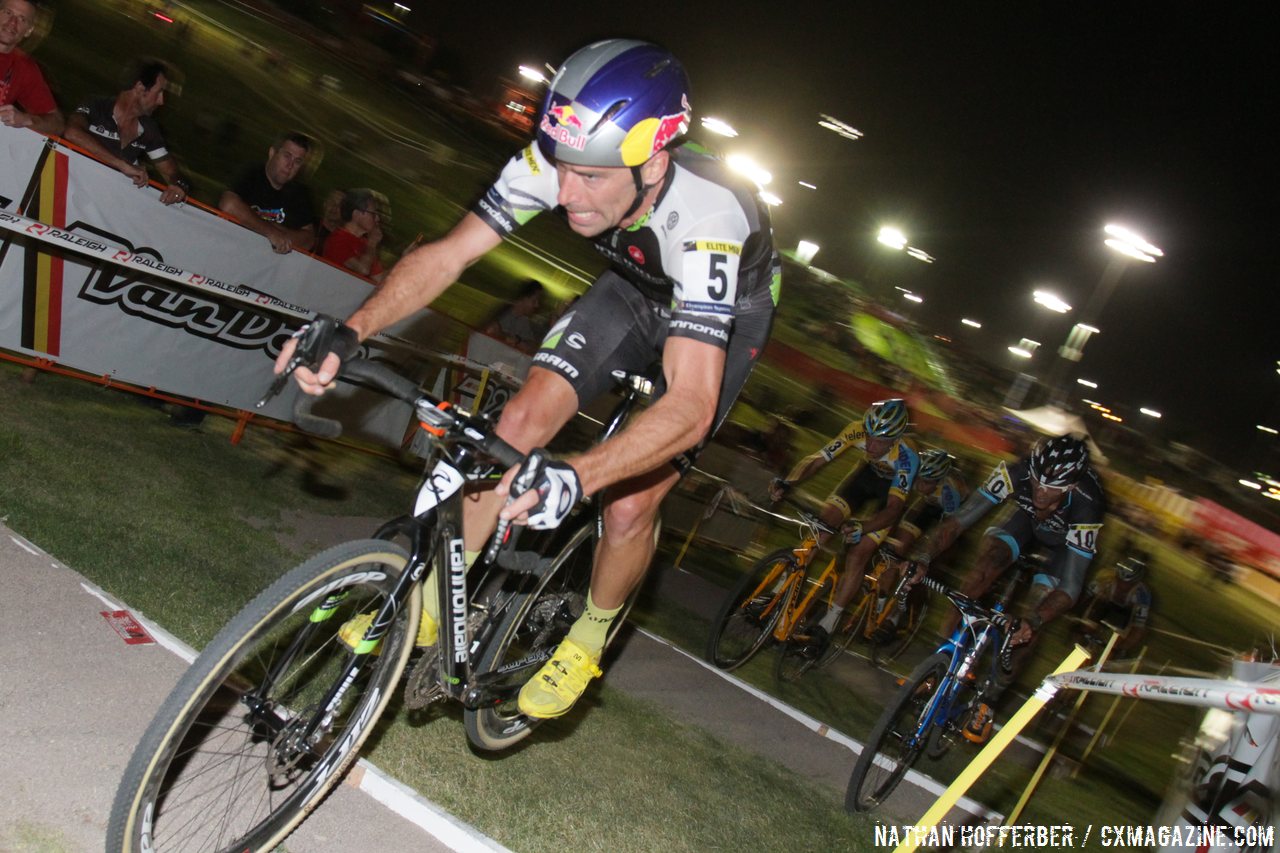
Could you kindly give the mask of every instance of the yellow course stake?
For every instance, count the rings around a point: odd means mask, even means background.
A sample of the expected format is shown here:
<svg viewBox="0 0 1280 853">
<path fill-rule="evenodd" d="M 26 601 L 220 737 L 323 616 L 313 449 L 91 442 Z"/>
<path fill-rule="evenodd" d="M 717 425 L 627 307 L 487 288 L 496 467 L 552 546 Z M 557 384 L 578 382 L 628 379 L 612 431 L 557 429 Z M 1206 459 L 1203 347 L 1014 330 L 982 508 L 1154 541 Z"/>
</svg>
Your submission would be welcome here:
<svg viewBox="0 0 1280 853">
<path fill-rule="evenodd" d="M 1021 797 L 1004 822 L 1006 826 L 1015 824 L 1044 774 L 1050 765 L 1063 739 L 1072 726 L 1088 695 L 1088 691 L 1080 691 L 1071 711 L 1064 721 L 1053 741 L 1026 787 Z M 1113 631 L 1094 669 L 1099 669 L 1108 658 L 1117 640 L 1119 635 Z"/>
<path fill-rule="evenodd" d="M 992 738 L 919 821 L 913 831 L 907 833 L 906 839 L 895 848 L 895 853 L 911 853 L 917 849 L 921 839 L 925 838 L 990 765 L 1044 706 L 1058 688 L 1046 680 L 1002 728 Z M 1090 656 L 1088 651 L 1077 646 L 1050 675 L 1056 675 L 1077 670 Z"/>
</svg>

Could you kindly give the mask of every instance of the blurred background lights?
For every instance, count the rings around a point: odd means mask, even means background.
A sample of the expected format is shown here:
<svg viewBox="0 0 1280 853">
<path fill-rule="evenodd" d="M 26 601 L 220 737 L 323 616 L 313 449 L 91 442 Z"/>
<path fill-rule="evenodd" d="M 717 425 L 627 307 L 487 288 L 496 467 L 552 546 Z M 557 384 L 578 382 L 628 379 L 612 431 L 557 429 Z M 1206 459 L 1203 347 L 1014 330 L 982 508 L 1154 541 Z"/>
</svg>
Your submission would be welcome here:
<svg viewBox="0 0 1280 853">
<path fill-rule="evenodd" d="M 709 131 L 720 135 L 732 138 L 738 136 L 738 131 L 727 122 L 721 119 L 713 117 L 702 117 L 701 122 L 702 126 Z"/>
</svg>

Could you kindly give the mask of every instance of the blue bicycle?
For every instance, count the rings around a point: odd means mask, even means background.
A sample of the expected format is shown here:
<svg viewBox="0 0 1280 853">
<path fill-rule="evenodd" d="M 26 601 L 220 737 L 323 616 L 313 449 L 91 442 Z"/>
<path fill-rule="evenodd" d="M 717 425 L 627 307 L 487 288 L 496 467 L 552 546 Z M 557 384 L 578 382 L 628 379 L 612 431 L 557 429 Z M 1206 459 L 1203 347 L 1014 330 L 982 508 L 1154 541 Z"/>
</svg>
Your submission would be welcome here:
<svg viewBox="0 0 1280 853">
<path fill-rule="evenodd" d="M 846 793 L 845 806 L 850 812 L 867 812 L 877 807 L 892 793 L 922 752 L 932 759 L 940 758 L 961 737 L 985 696 L 990 696 L 1002 673 L 1007 677 L 1011 671 L 1011 636 L 1016 630 L 1016 622 L 1005 615 L 1008 600 L 1033 561 L 1024 557 L 1015 564 L 1003 592 L 989 608 L 934 579 L 926 578 L 920 584 L 947 597 L 959 612 L 961 621 L 950 638 L 913 670 L 871 732 L 854 767 Z M 985 669 L 980 665 L 987 651 L 994 650 Z"/>
</svg>

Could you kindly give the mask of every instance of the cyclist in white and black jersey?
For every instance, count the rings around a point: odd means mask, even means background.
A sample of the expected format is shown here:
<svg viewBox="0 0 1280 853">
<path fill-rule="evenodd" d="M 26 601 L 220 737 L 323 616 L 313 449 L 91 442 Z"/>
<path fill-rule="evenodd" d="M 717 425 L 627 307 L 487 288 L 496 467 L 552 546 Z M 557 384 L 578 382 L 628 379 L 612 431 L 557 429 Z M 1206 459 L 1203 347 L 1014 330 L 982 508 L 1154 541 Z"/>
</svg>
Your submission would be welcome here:
<svg viewBox="0 0 1280 853">
<path fill-rule="evenodd" d="M 597 554 L 586 610 L 549 661 L 521 691 L 518 707 L 531 717 L 556 717 L 568 711 L 595 675 L 608 627 L 646 571 L 655 546 L 653 532 L 660 502 L 681 477 L 677 458 L 698 447 L 724 418 L 767 340 L 779 291 L 779 271 L 767 210 L 750 184 L 701 151 L 669 147 L 686 131 L 691 117 L 687 80 L 679 62 L 668 51 L 644 42 L 612 40 L 589 45 L 566 60 L 549 85 L 534 142 L 511 159 L 492 188 L 447 236 L 405 255 L 379 289 L 338 329 L 335 346 L 316 371 L 300 368 L 294 375 L 305 392 L 321 394 L 356 343 L 430 303 L 473 262 L 538 213 L 554 211 L 609 258 L 612 265 L 550 331 L 538 351 L 524 386 L 505 406 L 496 432 L 530 457 L 518 473 L 533 486 L 516 496 L 511 469 L 497 489 L 468 502 L 467 550 L 478 553 L 498 516 L 545 528 L 558 525 L 581 496 L 604 490 L 606 531 Z M 642 371 L 660 359 L 662 367 L 659 397 L 617 436 L 583 453 L 555 461 L 540 450 L 583 405 L 611 386 L 613 370 Z M 420 645 L 436 642 L 434 584 L 428 580 Z M 283 371 L 295 348 L 289 343 L 276 363 Z"/>
</svg>

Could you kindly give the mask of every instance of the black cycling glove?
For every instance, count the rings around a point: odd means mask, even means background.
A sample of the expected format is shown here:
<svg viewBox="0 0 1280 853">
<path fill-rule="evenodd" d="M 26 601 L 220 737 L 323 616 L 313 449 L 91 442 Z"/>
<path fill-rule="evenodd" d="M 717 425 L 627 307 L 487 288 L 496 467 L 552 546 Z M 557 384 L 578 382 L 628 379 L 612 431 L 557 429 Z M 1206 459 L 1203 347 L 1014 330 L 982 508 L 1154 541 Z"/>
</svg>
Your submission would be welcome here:
<svg viewBox="0 0 1280 853">
<path fill-rule="evenodd" d="M 343 363 L 357 352 L 359 341 L 355 330 L 333 317 L 319 313 L 311 322 L 299 328 L 294 336 L 298 341 L 293 359 L 313 370 L 317 369 L 330 352 L 337 354 Z"/>
<path fill-rule="evenodd" d="M 535 449 L 528 455 L 511 484 L 510 496 L 514 499 L 528 491 L 536 491 L 540 502 L 529 511 L 527 525 L 533 529 L 554 529 L 562 523 L 582 496 L 582 487 L 576 471 L 566 462 L 551 460 L 544 449 Z"/>
</svg>

